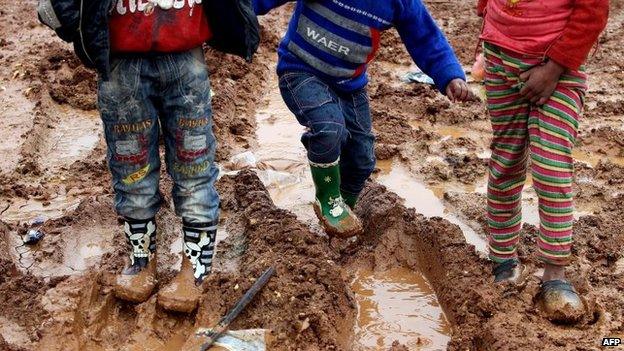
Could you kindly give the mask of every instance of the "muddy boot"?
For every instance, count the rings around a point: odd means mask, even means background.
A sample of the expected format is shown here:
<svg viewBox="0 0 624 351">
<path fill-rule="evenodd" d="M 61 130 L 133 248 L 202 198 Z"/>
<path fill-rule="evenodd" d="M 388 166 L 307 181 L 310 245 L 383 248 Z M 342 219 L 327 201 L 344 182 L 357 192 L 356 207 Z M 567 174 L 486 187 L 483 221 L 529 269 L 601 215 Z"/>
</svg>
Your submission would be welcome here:
<svg viewBox="0 0 624 351">
<path fill-rule="evenodd" d="M 496 264 L 493 269 L 494 283 L 509 282 L 515 284 L 520 284 L 524 280 L 526 276 L 525 272 L 525 268 L 518 259 L 512 259 Z"/>
<path fill-rule="evenodd" d="M 350 207 L 346 205 L 340 192 L 340 170 L 338 161 L 328 164 L 319 164 L 310 162 L 311 171 L 316 191 L 316 200 L 314 206 L 315 212 L 321 223 L 328 235 L 333 235 L 344 238 L 353 236 L 362 232 L 362 226 L 360 221 L 352 211 Z"/>
<path fill-rule="evenodd" d="M 549 280 L 542 283 L 537 298 L 537 305 L 543 312 L 550 321 L 562 323 L 573 323 L 581 319 L 585 311 L 584 305 L 580 297 L 572 285 L 568 282 L 564 280 Z"/>
<path fill-rule="evenodd" d="M 202 292 L 201 285 L 204 279 L 211 271 L 213 254 L 214 252 L 217 226 L 215 221 L 214 225 L 192 225 L 185 223 L 183 228 L 184 236 L 184 243 L 182 264 L 181 269 L 177 276 L 169 284 L 159 291 L 158 298 L 158 302 L 161 307 L 167 310 L 176 312 L 191 313 L 197 308 L 198 302 Z"/>
<path fill-rule="evenodd" d="M 156 244 L 156 225 L 153 218 L 148 220 L 141 220 L 125 219 L 124 226 L 124 231 L 126 238 L 131 250 L 130 257 L 130 265 L 125 268 L 116 278 L 114 286 L 114 293 L 117 298 L 128 301 L 138 303 L 146 301 L 151 295 L 156 283 L 156 260 L 155 256 Z"/>
<path fill-rule="evenodd" d="M 360 194 L 352 194 L 342 191 L 341 190 L 341 194 L 344 200 L 345 204 L 349 206 L 352 209 L 354 209 L 358 199 L 359 195 Z"/>
</svg>

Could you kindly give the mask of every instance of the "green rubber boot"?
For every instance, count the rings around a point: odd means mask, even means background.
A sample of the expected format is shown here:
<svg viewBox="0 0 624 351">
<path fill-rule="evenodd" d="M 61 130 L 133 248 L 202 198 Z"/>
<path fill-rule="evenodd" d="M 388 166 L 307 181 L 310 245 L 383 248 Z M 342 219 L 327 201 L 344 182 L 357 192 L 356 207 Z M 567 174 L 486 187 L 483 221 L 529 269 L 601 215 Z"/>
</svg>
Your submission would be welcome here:
<svg viewBox="0 0 624 351">
<path fill-rule="evenodd" d="M 353 236 L 362 232 L 362 226 L 360 221 L 348 205 L 346 205 L 340 191 L 340 174 L 339 161 L 327 164 L 310 163 L 311 172 L 316 191 L 316 199 L 314 207 L 315 212 L 321 223 L 328 235 L 333 235 L 344 238 Z"/>
<path fill-rule="evenodd" d="M 345 204 L 346 204 L 352 209 L 354 209 L 358 199 L 359 195 L 360 194 L 352 194 L 342 191 L 341 190 L 341 194 L 344 200 Z"/>
</svg>

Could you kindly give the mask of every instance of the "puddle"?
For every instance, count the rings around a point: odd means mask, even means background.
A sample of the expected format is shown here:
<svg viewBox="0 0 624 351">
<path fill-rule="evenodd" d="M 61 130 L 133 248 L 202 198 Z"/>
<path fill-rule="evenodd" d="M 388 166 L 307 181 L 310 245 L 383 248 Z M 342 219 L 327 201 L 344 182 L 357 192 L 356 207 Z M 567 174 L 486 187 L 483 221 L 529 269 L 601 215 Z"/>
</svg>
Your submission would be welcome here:
<svg viewBox="0 0 624 351">
<path fill-rule="evenodd" d="M 264 104 L 257 112 L 257 138 L 259 147 L 254 151 L 258 159 L 259 175 L 267 188 L 274 202 L 278 207 L 287 209 L 294 213 L 303 222 L 315 226 L 317 221 L 311 207 L 314 201 L 314 187 L 308 166 L 306 150 L 300 142 L 300 138 L 305 129 L 296 120 L 284 103 L 278 89 L 272 88 L 265 97 Z M 271 171 L 275 171 L 282 175 L 290 176 L 287 181 L 271 180 Z M 276 79 L 273 74 L 268 83 L 269 87 L 278 87 Z"/>
<path fill-rule="evenodd" d="M 11 81 L 10 83 L 0 87 L 0 99 L 2 103 L 0 107 L 0 117 L 3 126 L 0 129 L 0 158 L 2 162 L 0 165 L 0 171 L 4 172 L 8 172 L 14 169 L 17 165 L 20 158 L 20 150 L 22 145 L 26 139 L 22 136 L 26 134 L 33 126 L 33 110 L 35 105 L 22 93 L 27 89 L 25 85 L 17 81 Z"/>
<path fill-rule="evenodd" d="M 97 145 L 100 139 L 101 131 L 101 121 L 97 111 L 79 111 L 68 106 L 62 105 L 51 104 L 57 110 L 47 112 L 51 115 L 58 115 L 59 121 L 55 123 L 55 128 L 50 131 L 43 140 L 40 162 L 42 166 L 51 168 L 69 165 L 74 162 L 85 158 Z"/>
<path fill-rule="evenodd" d="M 624 167 L 624 157 L 618 156 L 607 155 L 603 155 L 595 153 L 583 151 L 577 148 L 573 150 L 573 156 L 575 161 L 584 163 L 592 167 L 596 167 L 601 160 L 607 160 L 614 164 Z"/>
<path fill-rule="evenodd" d="M 55 197 L 45 201 L 32 198 L 28 199 L 17 198 L 6 210 L 0 217 L 2 221 L 10 223 L 28 222 L 39 216 L 43 216 L 48 219 L 55 219 L 60 218 L 77 208 L 82 198 L 75 197 L 64 194 L 60 194 Z"/>
<path fill-rule="evenodd" d="M 358 305 L 358 311 L 355 329 L 356 350 L 377 350 L 389 348 L 396 339 L 411 350 L 442 350 L 446 348 L 451 330 L 442 310 L 438 303 L 434 292 L 425 279 L 420 273 L 406 268 L 398 268 L 381 272 L 375 272 L 368 270 L 358 270 L 354 281 L 351 286 L 355 294 Z"/>
<path fill-rule="evenodd" d="M 69 227 L 62 229 L 62 236 L 55 236 L 56 242 L 51 238 L 44 238 L 40 244 L 31 246 L 18 245 L 17 238 L 14 242 L 15 252 L 22 269 L 27 269 L 32 274 L 41 277 L 52 277 L 79 274 L 98 264 L 105 253 L 113 251 L 112 246 L 119 234 L 116 226 L 112 227 L 100 226 L 95 230 L 91 227 L 84 227 L 74 231 Z M 44 251 L 43 255 L 51 257 L 41 262 L 33 261 L 33 252 Z M 57 254 L 62 250 L 62 255 Z"/>
<path fill-rule="evenodd" d="M 471 226 L 452 213 L 448 211 L 442 200 L 443 196 L 443 192 L 435 192 L 421 181 L 415 178 L 404 165 L 399 162 L 390 163 L 390 169 L 379 173 L 376 180 L 385 186 L 391 191 L 402 197 L 405 201 L 405 206 L 409 208 L 414 208 L 416 212 L 422 214 L 427 217 L 440 217 L 445 219 L 454 224 L 458 225 L 464 234 L 467 242 L 475 246 L 478 252 L 487 253 L 487 243 L 484 232 L 483 235 L 478 234 Z M 387 162 L 383 166 L 388 167 Z"/>
</svg>

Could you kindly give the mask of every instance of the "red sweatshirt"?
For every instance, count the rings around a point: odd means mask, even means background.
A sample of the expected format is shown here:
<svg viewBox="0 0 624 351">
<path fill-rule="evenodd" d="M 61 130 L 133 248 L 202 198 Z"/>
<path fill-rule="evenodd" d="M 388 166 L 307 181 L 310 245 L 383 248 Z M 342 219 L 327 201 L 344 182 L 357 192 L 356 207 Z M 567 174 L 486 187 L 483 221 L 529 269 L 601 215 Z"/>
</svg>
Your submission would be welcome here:
<svg viewBox="0 0 624 351">
<path fill-rule="evenodd" d="M 549 1 L 547 5 L 542 1 L 520 0 L 478 0 L 477 11 L 480 16 L 485 15 L 485 26 L 481 38 L 510 50 L 528 54 L 535 54 L 544 55 L 558 63 L 570 69 L 577 70 L 585 61 L 597 39 L 606 25 L 609 11 L 609 0 L 565 0 Z M 490 16 L 489 11 L 495 12 Z"/>
<path fill-rule="evenodd" d="M 164 53 L 185 51 L 200 46 L 211 37 L 211 31 L 200 0 L 158 0 L 165 9 L 154 5 L 147 0 L 117 0 L 117 4 L 112 13 L 109 24 L 111 43 L 111 52 L 116 53 L 135 53 L 158 52 Z"/>
</svg>

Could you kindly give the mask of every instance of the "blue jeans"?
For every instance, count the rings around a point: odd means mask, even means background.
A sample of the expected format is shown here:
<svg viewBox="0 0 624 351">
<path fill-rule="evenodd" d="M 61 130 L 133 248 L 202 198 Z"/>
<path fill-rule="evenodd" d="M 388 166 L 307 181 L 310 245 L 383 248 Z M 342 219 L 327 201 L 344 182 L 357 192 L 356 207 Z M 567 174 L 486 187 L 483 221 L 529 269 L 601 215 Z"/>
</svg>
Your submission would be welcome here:
<svg viewBox="0 0 624 351">
<path fill-rule="evenodd" d="M 173 181 L 172 192 L 176 213 L 188 223 L 206 223 L 218 220 L 219 197 L 214 186 L 218 173 L 214 162 L 216 142 L 212 129 L 213 124 L 208 71 L 200 48 L 186 52 L 131 58 L 113 58 L 111 80 L 98 82 L 98 104 L 103 122 L 107 148 L 107 159 L 112 176 L 115 195 L 115 208 L 120 215 L 136 219 L 146 219 L 154 217 L 163 201 L 159 188 L 160 170 L 159 137 L 162 131 L 165 148 L 167 171 Z"/>
<path fill-rule="evenodd" d="M 368 96 L 366 88 L 351 92 L 341 92 L 337 91 L 317 77 L 309 73 L 303 72 L 286 72 L 280 76 L 279 83 L 282 96 L 286 104 L 301 125 L 307 127 L 307 131 L 303 134 L 301 140 L 307 151 L 309 160 L 315 163 L 331 163 L 340 158 L 341 190 L 351 194 L 359 194 L 363 188 L 366 181 L 373 171 L 375 166 L 374 144 L 375 138 L 372 132 L 372 124 Z"/>
</svg>

